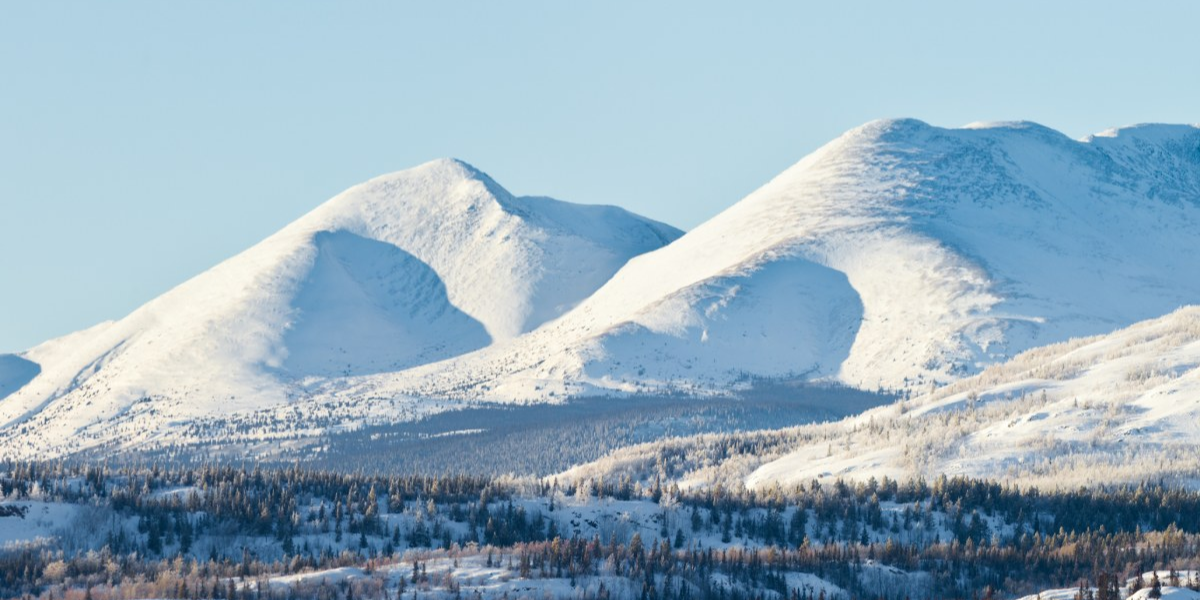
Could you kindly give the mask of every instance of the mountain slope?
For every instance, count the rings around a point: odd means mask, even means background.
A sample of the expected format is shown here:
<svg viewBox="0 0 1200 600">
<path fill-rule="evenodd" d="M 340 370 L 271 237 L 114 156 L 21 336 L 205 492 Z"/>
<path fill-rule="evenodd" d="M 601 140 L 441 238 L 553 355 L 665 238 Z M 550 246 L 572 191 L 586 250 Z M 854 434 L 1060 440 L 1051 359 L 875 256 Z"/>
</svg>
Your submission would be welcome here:
<svg viewBox="0 0 1200 600">
<path fill-rule="evenodd" d="M 0 358 L 0 400 L 15 392 L 34 378 L 40 371 L 40 367 L 35 363 L 16 355 L 2 354 Z"/>
<path fill-rule="evenodd" d="M 862 388 L 920 391 L 964 377 L 1030 347 L 1112 330 L 1200 300 L 1200 263 L 1191 254 L 1200 241 L 1200 127 L 1155 125 L 1114 130 L 1078 141 L 1032 123 L 983 124 L 945 130 L 912 119 L 869 123 L 828 144 L 734 206 L 664 248 L 634 259 L 572 313 L 510 344 L 459 357 L 452 367 L 359 382 L 359 390 L 527 399 L 610 390 L 721 392 L 748 376 L 826 379 Z"/>
<path fill-rule="evenodd" d="M 912 119 L 870 122 L 832 141 L 716 217 L 685 235 L 612 207 L 581 207 L 542 198 L 514 197 L 485 175 L 458 161 L 439 161 L 356 186 L 247 251 L 150 302 L 124 319 L 43 344 L 18 357 L 35 365 L 0 382 L 12 389 L 0 404 L 0 448 L 16 453 L 64 452 L 114 443 L 136 446 L 290 439 L 309 440 L 333 428 L 396 422 L 482 400 L 536 402 L 609 392 L 725 394 L 759 378 L 818 381 L 916 396 L 980 372 L 1029 348 L 1114 330 L 1200 301 L 1200 264 L 1192 254 L 1200 242 L 1200 127 L 1151 125 L 1113 130 L 1078 141 L 1032 123 L 999 123 L 944 130 Z"/>
<path fill-rule="evenodd" d="M 1188 307 L 1161 318 L 1143 322 L 1108 335 L 1073 340 L 1033 350 L 927 396 L 856 418 L 850 430 L 861 429 L 865 423 L 894 430 L 892 445 L 861 435 L 848 436 L 842 447 L 802 449 L 762 466 L 747 479 L 751 486 L 770 481 L 794 481 L 831 474 L 865 479 L 869 476 L 919 474 L 928 477 L 938 473 L 965 474 L 1056 485 L 1077 485 L 1100 479 L 1110 482 L 1165 478 L 1200 486 L 1200 465 L 1196 465 L 1196 433 L 1200 428 L 1200 307 Z"/>
<path fill-rule="evenodd" d="M 631 257 L 672 241 L 680 232 L 613 207 L 573 205 L 545 198 L 514 197 L 481 172 L 458 161 L 443 160 L 372 180 L 346 191 L 257 245 L 169 291 L 123 319 L 41 345 L 20 357 L 41 370 L 0 403 L 0 423 L 6 448 L 16 452 L 79 448 L 117 440 L 134 445 L 210 416 L 283 407 L 296 397 L 301 382 L 339 376 L 390 372 L 432 362 L 514 338 L 559 315 L 587 297 Z"/>
<path fill-rule="evenodd" d="M 566 477 L 614 477 L 625 474 L 646 479 L 665 468 L 669 477 L 693 484 L 718 483 L 761 488 L 830 479 L 935 478 L 942 474 L 982 477 L 1048 488 L 1103 483 L 1162 481 L 1194 487 L 1200 486 L 1197 433 L 1200 428 L 1200 307 L 1192 306 L 1104 335 L 1076 339 L 1030 350 L 1011 360 L 923 396 L 876 409 L 833 423 L 743 434 L 696 436 L 623 449 L 600 461 L 571 470 Z"/>
</svg>

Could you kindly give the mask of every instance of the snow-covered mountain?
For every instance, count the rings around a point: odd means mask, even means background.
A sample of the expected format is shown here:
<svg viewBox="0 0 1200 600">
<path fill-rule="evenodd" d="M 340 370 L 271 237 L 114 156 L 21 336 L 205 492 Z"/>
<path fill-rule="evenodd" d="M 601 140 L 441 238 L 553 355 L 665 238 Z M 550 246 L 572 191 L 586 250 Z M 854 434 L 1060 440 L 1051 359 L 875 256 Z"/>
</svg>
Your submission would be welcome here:
<svg viewBox="0 0 1200 600">
<path fill-rule="evenodd" d="M 600 461 L 573 469 L 565 477 L 654 477 L 666 465 L 668 477 L 695 485 L 718 483 L 761 488 L 830 479 L 935 478 L 942 474 L 987 478 L 1046 488 L 1073 487 L 1095 483 L 1162 481 L 1193 487 L 1200 486 L 1200 441 L 1200 306 L 1190 306 L 1106 335 L 1075 339 L 1030 350 L 1011 360 L 917 398 L 882 407 L 832 423 L 742 434 L 694 436 L 623 449 Z"/>
<path fill-rule="evenodd" d="M 634 259 L 572 313 L 512 343 L 456 358 L 452 366 L 357 382 L 360 393 L 484 396 L 500 399 L 542 398 L 608 390 L 722 392 L 746 376 L 827 379 L 862 388 L 919 391 L 969 375 L 1031 347 L 1108 331 L 1200 301 L 1200 265 L 1193 253 L 1200 243 L 1200 127 L 1148 125 L 1110 131 L 1078 141 L 1033 123 L 980 124 L 947 130 L 910 119 L 871 122 L 826 145 L 740 202 L 668 246 Z"/>
<path fill-rule="evenodd" d="M 54 340 L 0 364 L 0 449 L 15 453 L 63 452 L 100 445 L 303 438 L 340 426 L 407 420 L 474 400 L 539 402 L 586 394 L 621 392 L 723 394 L 756 378 L 810 379 L 918 395 L 976 373 L 1027 349 L 1114 330 L 1200 301 L 1200 153 L 1200 126 L 1147 125 L 1113 130 L 1077 141 L 1033 123 L 994 123 L 945 130 L 912 119 L 870 122 L 837 138 L 721 214 L 686 234 L 611 207 L 582 207 L 545 199 L 512 197 L 484 174 L 456 161 L 436 162 L 354 187 L 263 242 L 145 305 L 124 319 Z"/>
<path fill-rule="evenodd" d="M 575 205 L 545 198 L 512 196 L 486 175 L 459 161 L 442 160 L 371 180 L 344 192 L 264 241 L 153 300 L 125 318 L 48 342 L 18 356 L 0 357 L 0 439 L 10 452 L 64 451 L 104 442 L 138 444 L 210 416 L 287 407 L 303 381 L 399 371 L 513 339 L 568 311 L 596 290 L 632 256 L 663 246 L 680 235 L 677 230 L 613 207 Z"/>
</svg>

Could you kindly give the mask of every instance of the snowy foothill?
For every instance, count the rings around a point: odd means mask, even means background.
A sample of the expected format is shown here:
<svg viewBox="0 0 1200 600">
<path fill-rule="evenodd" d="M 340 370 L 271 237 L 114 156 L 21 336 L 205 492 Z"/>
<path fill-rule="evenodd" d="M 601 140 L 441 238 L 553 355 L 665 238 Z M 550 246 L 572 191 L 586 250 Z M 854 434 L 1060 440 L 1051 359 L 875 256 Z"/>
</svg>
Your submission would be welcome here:
<svg viewBox="0 0 1200 600">
<path fill-rule="evenodd" d="M 1200 485 L 1200 466 L 1195 461 L 1195 435 L 1200 422 L 1200 307 L 1190 307 L 1107 335 L 1079 339 L 1035 349 L 933 393 L 855 417 L 839 425 L 845 439 L 840 443 L 818 443 L 762 465 L 747 478 L 747 485 L 833 476 L 861 479 L 880 475 L 933 477 L 940 473 L 986 477 L 1048 487 L 1124 482 L 1136 483 L 1151 478 L 1189 487 Z"/>
<path fill-rule="evenodd" d="M 425 597 L 454 597 L 461 594 L 484 599 L 517 598 L 573 598 L 588 594 L 593 597 L 605 588 L 617 598 L 632 598 L 639 592 L 638 586 L 627 578 L 611 574 L 582 577 L 575 580 L 551 577 L 530 578 L 521 576 L 519 569 L 508 563 L 489 565 L 490 557 L 476 550 L 468 551 L 414 551 L 404 558 L 379 564 L 369 574 L 358 568 L 339 568 L 266 578 L 266 586 L 279 593 L 286 593 L 294 589 L 315 590 L 324 587 L 339 589 L 355 583 L 363 587 L 374 585 L 393 594 L 409 588 Z M 257 590 L 258 580 L 248 580 L 239 583 L 246 589 Z M 414 563 L 418 565 L 419 575 L 413 580 Z"/>
<path fill-rule="evenodd" d="M 718 484 L 762 489 L 778 483 L 785 486 L 814 480 L 933 479 L 942 474 L 989 478 L 1048 489 L 1071 488 L 1079 485 L 1154 482 L 1190 487 L 1200 486 L 1200 465 L 1196 461 L 1195 433 L 1200 425 L 1200 307 L 1189 307 L 1106 335 L 1075 339 L 1030 350 L 980 373 L 928 393 L 833 422 L 774 430 L 674 438 L 621 449 L 602 459 L 570 469 L 563 478 L 630 476 L 644 481 L 668 465 L 675 479 L 688 488 Z"/>
</svg>

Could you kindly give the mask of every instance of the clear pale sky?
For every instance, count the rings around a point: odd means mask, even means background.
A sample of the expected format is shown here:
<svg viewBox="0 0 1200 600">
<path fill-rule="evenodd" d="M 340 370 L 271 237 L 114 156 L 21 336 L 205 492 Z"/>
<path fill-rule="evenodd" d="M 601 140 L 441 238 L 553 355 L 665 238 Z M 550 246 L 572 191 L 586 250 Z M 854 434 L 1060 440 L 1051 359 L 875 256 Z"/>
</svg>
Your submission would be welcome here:
<svg viewBox="0 0 1200 600">
<path fill-rule="evenodd" d="M 149 299 L 251 245 L 351 184 L 440 157 L 459 157 L 486 171 L 513 193 L 547 195 L 575 202 L 616 204 L 686 229 L 706 220 L 844 130 L 879 117 L 913 116 L 946 127 L 982 120 L 1032 119 L 1076 137 L 1132 122 L 1200 122 L 1200 2 L 801 2 L 704 4 L 696 2 L 289 2 L 12 2 L 0 12 L 0 351 L 15 351 L 106 319 L 120 318 Z"/>
</svg>

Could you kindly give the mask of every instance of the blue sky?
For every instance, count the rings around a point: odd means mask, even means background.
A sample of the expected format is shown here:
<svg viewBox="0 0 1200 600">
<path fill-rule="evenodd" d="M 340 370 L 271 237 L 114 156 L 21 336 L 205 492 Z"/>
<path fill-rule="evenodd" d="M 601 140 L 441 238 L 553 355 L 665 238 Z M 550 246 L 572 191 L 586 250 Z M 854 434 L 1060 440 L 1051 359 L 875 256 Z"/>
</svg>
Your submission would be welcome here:
<svg viewBox="0 0 1200 600">
<path fill-rule="evenodd" d="M 117 317 L 261 239 L 343 189 L 367 178 L 447 155 L 461 158 L 486 171 L 514 193 L 548 195 L 575 202 L 616 204 L 687 229 L 709 218 L 840 132 L 876 117 L 912 116 L 946 127 L 982 120 L 1032 119 L 1075 136 L 1137 121 L 1200 122 L 1200 69 L 1195 41 L 1200 2 L 1006 2 L 671 3 L 643 2 L 290 2 L 7 2 L 0 17 L 0 351 L 21 350 L 48 338 Z"/>
</svg>

